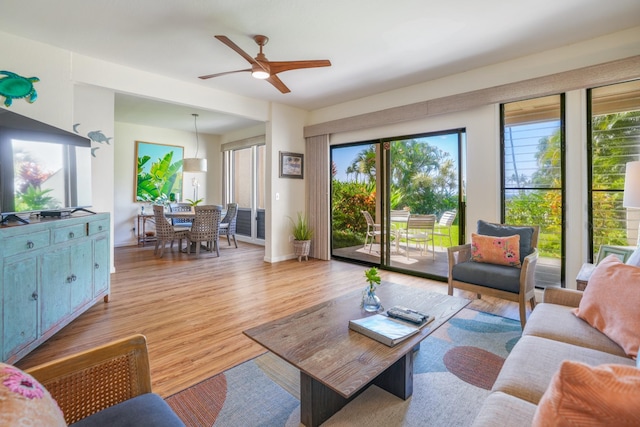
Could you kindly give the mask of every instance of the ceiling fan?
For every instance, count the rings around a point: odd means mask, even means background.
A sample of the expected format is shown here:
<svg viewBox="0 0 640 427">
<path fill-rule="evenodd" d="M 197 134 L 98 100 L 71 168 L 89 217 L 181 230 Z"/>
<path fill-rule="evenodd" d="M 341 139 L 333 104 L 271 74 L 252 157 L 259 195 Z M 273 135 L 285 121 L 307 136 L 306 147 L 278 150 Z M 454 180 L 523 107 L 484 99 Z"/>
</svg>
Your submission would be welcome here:
<svg viewBox="0 0 640 427">
<path fill-rule="evenodd" d="M 254 59 L 249 55 L 227 37 L 222 35 L 217 35 L 214 37 L 236 52 L 251 64 L 251 68 L 200 76 L 199 79 L 207 79 L 233 73 L 244 72 L 251 72 L 254 78 L 265 79 L 283 93 L 289 93 L 290 89 L 277 77 L 277 74 L 286 71 L 308 68 L 331 66 L 330 60 L 313 60 L 291 61 L 269 61 L 263 53 L 263 48 L 267 43 L 269 39 L 263 35 L 255 35 L 253 38 L 260 48 L 258 55 Z"/>
</svg>

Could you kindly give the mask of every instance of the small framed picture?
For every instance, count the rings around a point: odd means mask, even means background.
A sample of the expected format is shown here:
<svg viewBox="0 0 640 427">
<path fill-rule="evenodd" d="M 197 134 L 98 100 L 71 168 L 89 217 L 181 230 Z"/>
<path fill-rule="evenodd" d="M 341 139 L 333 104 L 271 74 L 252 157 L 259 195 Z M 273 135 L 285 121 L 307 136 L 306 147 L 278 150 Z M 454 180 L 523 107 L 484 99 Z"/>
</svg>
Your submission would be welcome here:
<svg viewBox="0 0 640 427">
<path fill-rule="evenodd" d="M 280 152 L 280 172 L 279 176 L 282 178 L 292 178 L 303 179 L 304 164 L 304 156 L 303 154 L 287 152 Z"/>
<path fill-rule="evenodd" d="M 597 264 L 609 255 L 615 255 L 619 258 L 621 262 L 625 263 L 633 252 L 635 248 L 629 247 L 629 248 L 617 246 L 605 245 L 601 245 L 598 253 L 596 265 Z"/>
</svg>

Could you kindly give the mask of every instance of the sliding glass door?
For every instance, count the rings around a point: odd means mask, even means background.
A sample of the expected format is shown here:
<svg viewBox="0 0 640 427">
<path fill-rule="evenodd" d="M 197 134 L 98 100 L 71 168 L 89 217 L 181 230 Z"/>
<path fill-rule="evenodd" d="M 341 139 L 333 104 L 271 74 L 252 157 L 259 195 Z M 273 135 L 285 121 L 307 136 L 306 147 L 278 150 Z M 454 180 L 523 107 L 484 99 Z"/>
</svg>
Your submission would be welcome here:
<svg viewBox="0 0 640 427">
<path fill-rule="evenodd" d="M 381 257 L 381 241 L 382 237 L 380 224 L 381 212 L 377 196 L 378 192 L 377 176 L 376 172 L 379 161 L 378 151 L 380 143 L 367 142 L 350 145 L 332 147 L 331 152 L 331 240 L 332 256 L 338 258 L 362 263 L 370 265 L 379 265 Z"/>
<path fill-rule="evenodd" d="M 390 244 L 382 263 L 389 268 L 426 276 L 444 278 L 448 276 L 447 248 L 460 242 L 461 231 L 459 218 L 463 208 L 463 181 L 461 163 L 461 155 L 465 141 L 465 133 L 463 129 L 456 129 L 383 141 L 384 174 L 386 207 L 385 212 L 385 235 Z"/>
<path fill-rule="evenodd" d="M 458 244 L 464 231 L 459 229 L 460 217 L 463 210 L 462 157 L 465 135 L 463 128 L 448 131 L 332 147 L 331 151 L 332 169 L 332 256 L 338 258 L 429 277 L 447 278 L 447 247 Z"/>
</svg>

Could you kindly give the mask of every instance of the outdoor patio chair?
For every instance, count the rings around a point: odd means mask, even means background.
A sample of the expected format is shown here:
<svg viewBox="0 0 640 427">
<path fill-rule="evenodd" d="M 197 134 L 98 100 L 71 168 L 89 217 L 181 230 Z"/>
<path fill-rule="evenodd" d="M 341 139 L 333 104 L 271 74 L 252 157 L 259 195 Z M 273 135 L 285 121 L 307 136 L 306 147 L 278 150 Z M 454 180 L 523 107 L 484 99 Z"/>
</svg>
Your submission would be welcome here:
<svg viewBox="0 0 640 427">
<path fill-rule="evenodd" d="M 449 237 L 449 246 L 452 246 L 452 242 L 451 229 L 454 221 L 456 217 L 457 213 L 456 211 L 445 211 L 440 218 L 438 222 L 435 226 L 435 231 L 434 229 L 433 236 Z"/>
<path fill-rule="evenodd" d="M 473 243 L 448 248 L 449 275 L 448 280 L 448 294 L 452 296 L 454 288 L 476 293 L 479 299 L 483 294 L 519 303 L 521 325 L 523 329 L 526 322 L 526 304 L 528 300 L 533 311 L 535 307 L 535 282 L 534 277 L 538 254 L 537 247 L 539 231 L 539 226 L 518 226 L 488 223 L 479 219 L 476 233 L 481 236 L 491 237 L 495 240 L 487 239 L 478 239 Z M 501 248 L 503 255 L 510 251 L 504 238 L 513 238 L 515 234 L 519 236 L 519 259 L 505 257 L 501 262 L 490 262 L 491 248 Z M 495 238 L 503 238 L 497 242 Z"/>
<path fill-rule="evenodd" d="M 373 219 L 371 215 L 368 211 L 361 211 L 365 218 L 367 225 L 367 229 L 363 249 L 366 249 L 368 240 L 370 237 L 369 248 L 369 253 L 371 253 L 371 248 L 376 237 L 381 235 L 382 232 L 380 224 L 376 224 Z"/>
<path fill-rule="evenodd" d="M 409 248 L 411 242 L 415 242 L 420 251 L 420 255 L 428 251 L 428 243 L 431 242 L 433 259 L 435 259 L 435 248 L 433 236 L 433 231 L 437 217 L 431 214 L 427 215 L 413 214 L 408 217 L 406 229 L 399 235 L 406 240 L 406 256 L 409 260 Z"/>
</svg>

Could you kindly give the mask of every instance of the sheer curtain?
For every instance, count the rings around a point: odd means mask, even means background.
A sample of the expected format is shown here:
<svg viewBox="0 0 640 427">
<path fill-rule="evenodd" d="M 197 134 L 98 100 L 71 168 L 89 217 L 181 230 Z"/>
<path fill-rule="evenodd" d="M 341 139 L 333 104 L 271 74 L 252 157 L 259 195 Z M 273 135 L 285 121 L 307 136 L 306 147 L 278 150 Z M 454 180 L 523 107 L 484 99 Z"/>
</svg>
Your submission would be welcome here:
<svg viewBox="0 0 640 427">
<path fill-rule="evenodd" d="M 330 195 L 329 158 L 329 135 L 320 135 L 306 138 L 306 146 L 307 166 L 306 170 L 307 178 L 307 209 L 310 225 L 314 231 L 314 236 L 311 247 L 310 256 L 323 260 L 330 260 L 330 250 L 329 243 L 330 231 L 329 216 L 330 212 L 329 199 Z"/>
</svg>

